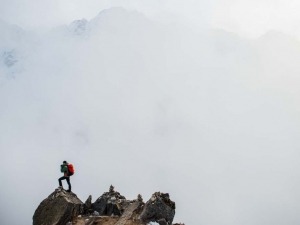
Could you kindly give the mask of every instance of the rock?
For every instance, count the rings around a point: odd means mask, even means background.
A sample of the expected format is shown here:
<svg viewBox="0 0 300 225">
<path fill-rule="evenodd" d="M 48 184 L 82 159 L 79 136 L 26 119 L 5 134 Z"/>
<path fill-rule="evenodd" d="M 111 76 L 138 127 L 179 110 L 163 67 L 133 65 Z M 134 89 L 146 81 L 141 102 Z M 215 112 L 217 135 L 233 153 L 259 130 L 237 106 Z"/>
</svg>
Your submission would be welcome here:
<svg viewBox="0 0 300 225">
<path fill-rule="evenodd" d="M 148 224 L 163 225 L 171 225 L 175 214 L 175 203 L 171 201 L 168 194 L 158 192 L 154 193 L 148 202 L 144 203 L 141 195 L 137 195 L 137 199 L 129 201 L 123 196 L 119 192 L 115 191 L 113 186 L 111 184 L 109 191 L 106 192 L 93 203 L 92 202 L 92 196 L 88 197 L 84 204 L 82 202 L 73 192 L 69 193 L 62 189 L 57 189 L 44 200 L 40 204 L 36 210 L 33 217 L 33 225 L 93 225 L 144 225 Z M 185 225 L 180 223 L 175 225 Z"/>
<path fill-rule="evenodd" d="M 40 203 L 33 216 L 33 225 L 65 225 L 75 217 L 82 213 L 83 209 L 83 204 L 81 200 L 75 194 L 71 192 L 69 193 L 62 189 L 57 189 Z"/>
<path fill-rule="evenodd" d="M 114 190 L 114 186 L 112 185 L 110 185 L 109 191 L 110 193 L 114 193 L 115 191 Z"/>
<path fill-rule="evenodd" d="M 168 224 L 164 218 L 163 219 L 159 219 L 157 222 L 160 224 L 158 225 L 168 225 Z"/>
<path fill-rule="evenodd" d="M 86 19 L 82 19 L 80 20 L 76 20 L 72 22 L 69 26 L 69 31 L 74 34 L 77 35 L 81 35 L 85 33 L 87 31 L 88 27 L 88 21 Z"/>
<path fill-rule="evenodd" d="M 92 201 L 91 203 L 92 197 L 90 194 L 88 198 L 85 202 L 85 204 L 88 209 L 92 207 Z"/>
<path fill-rule="evenodd" d="M 7 67 L 11 67 L 15 65 L 18 61 L 16 58 L 17 58 L 16 55 L 16 51 L 14 50 L 10 50 L 12 51 L 5 51 L 3 54 L 3 61 L 4 63 Z"/>
<path fill-rule="evenodd" d="M 143 202 L 143 199 L 141 194 L 138 194 L 137 199 L 139 202 Z"/>
<path fill-rule="evenodd" d="M 87 217 L 79 218 L 78 218 L 74 220 L 72 225 L 115 225 L 117 222 L 119 218 L 118 217 L 96 216 L 98 217 L 93 217 L 85 218 Z M 129 223 L 125 225 L 145 225 L 143 224 L 135 224 Z"/>
<path fill-rule="evenodd" d="M 90 194 L 88 198 L 85 202 L 84 205 L 84 214 L 88 214 L 93 212 L 92 205 L 92 197 Z"/>
<path fill-rule="evenodd" d="M 104 215 L 108 216 L 115 215 L 119 216 L 123 213 L 124 209 L 124 207 L 127 203 L 128 202 L 124 196 L 123 196 L 118 192 L 114 191 L 114 188 L 111 184 L 109 191 L 110 192 L 106 192 L 101 196 L 92 204 L 92 208 L 93 210 L 98 212 L 100 215 Z"/>
<path fill-rule="evenodd" d="M 94 211 L 93 214 L 93 216 L 99 216 L 99 213 L 96 211 Z"/>
<path fill-rule="evenodd" d="M 134 202 L 129 203 L 127 207 L 126 207 L 124 212 L 118 221 L 115 225 L 124 225 L 128 224 L 128 221 L 136 221 L 139 219 L 137 218 L 141 210 L 140 210 L 143 205 L 143 203 L 138 201 L 134 201 Z"/>
<path fill-rule="evenodd" d="M 156 222 L 162 225 L 165 223 L 171 225 L 174 218 L 175 214 L 175 204 L 174 202 L 170 200 L 169 195 L 168 193 L 164 194 L 164 193 L 157 192 L 152 195 L 152 196 L 149 201 L 147 201 L 140 216 L 141 220 L 145 222 Z"/>
</svg>

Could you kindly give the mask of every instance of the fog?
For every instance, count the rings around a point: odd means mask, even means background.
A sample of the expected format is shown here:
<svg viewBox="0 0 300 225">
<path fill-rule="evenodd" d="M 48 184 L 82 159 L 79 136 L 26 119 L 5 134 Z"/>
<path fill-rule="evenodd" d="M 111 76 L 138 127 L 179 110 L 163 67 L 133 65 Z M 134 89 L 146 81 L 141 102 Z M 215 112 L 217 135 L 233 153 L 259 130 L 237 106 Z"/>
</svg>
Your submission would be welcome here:
<svg viewBox="0 0 300 225">
<path fill-rule="evenodd" d="M 299 106 L 300 42 L 295 36 L 280 31 L 268 31 L 260 37 L 252 39 L 221 29 L 212 29 L 207 26 L 196 27 L 191 24 L 174 22 L 168 23 L 144 12 L 117 7 L 103 10 L 96 16 L 53 27 L 46 31 L 41 28 L 28 29 L 0 20 L 0 99 L 1 201 L 0 224 L 31 224 L 33 214 L 39 203 L 58 186 L 60 164 L 64 159 L 74 164 L 76 172 L 71 178 L 72 189 L 83 202 L 91 193 L 94 201 L 113 184 L 118 192 L 133 200 L 139 192 L 146 201 L 156 191 L 168 192 L 177 205 L 175 221 L 193 225 L 204 224 L 215 225 L 276 225 L 299 224 L 299 174 L 299 137 L 300 133 Z"/>
<path fill-rule="evenodd" d="M 219 28 L 234 32 L 246 37 L 258 37 L 270 30 L 278 30 L 300 38 L 300 29 L 299 25 L 300 19 L 300 1 L 296 0 L 225 0 L 196 0 L 141 0 L 58 0 L 46 0 L 42 1 L 36 0 L 28 0 L 24 1 L 18 0 L 0 0 L 0 18 L 12 24 L 16 24 L 29 29 L 36 28 L 43 29 L 70 23 L 74 20 L 82 18 L 91 19 L 102 10 L 113 7 L 120 6 L 130 10 L 138 10 L 152 19 L 167 22 L 171 22 L 182 23 L 188 26 L 197 27 L 208 27 Z"/>
</svg>

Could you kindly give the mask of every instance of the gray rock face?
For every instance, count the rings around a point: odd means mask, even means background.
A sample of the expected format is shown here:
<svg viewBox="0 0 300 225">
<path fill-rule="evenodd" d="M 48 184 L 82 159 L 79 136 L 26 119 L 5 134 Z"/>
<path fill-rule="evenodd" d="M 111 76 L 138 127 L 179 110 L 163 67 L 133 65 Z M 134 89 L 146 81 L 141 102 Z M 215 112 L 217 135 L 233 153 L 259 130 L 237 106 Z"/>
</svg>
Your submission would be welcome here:
<svg viewBox="0 0 300 225">
<path fill-rule="evenodd" d="M 93 203 L 92 202 L 92 196 L 89 196 L 84 204 L 73 192 L 69 193 L 62 189 L 57 189 L 44 200 L 40 204 L 36 210 L 33 217 L 33 225 L 64 225 L 68 224 L 79 225 L 143 225 L 149 224 L 171 225 L 175 214 L 175 203 L 171 201 L 168 194 L 158 192 L 154 193 L 148 202 L 144 203 L 141 195 L 138 195 L 136 200 L 128 200 L 118 192 L 111 186 L 108 192 L 106 192 Z M 181 225 L 185 224 L 177 224 Z"/>
<path fill-rule="evenodd" d="M 119 216 L 123 213 L 124 209 L 127 204 L 127 199 L 118 192 L 114 191 L 114 187 L 112 186 L 111 185 L 109 192 L 106 192 L 101 196 L 92 204 L 92 208 L 93 210 L 98 212 L 100 215 L 104 215 L 108 216 L 115 215 Z"/>
<path fill-rule="evenodd" d="M 128 203 L 130 204 L 126 207 L 124 212 L 118 221 L 115 225 L 125 225 L 129 223 L 127 222 L 131 220 L 138 221 L 138 216 L 140 212 L 140 210 L 144 203 L 139 201 L 135 201 L 130 203 Z"/>
<path fill-rule="evenodd" d="M 89 214 L 93 212 L 92 205 L 92 197 L 90 194 L 88 198 L 85 202 L 84 205 L 84 214 Z"/>
<path fill-rule="evenodd" d="M 147 201 L 140 216 L 141 220 L 145 222 L 156 222 L 162 225 L 168 224 L 172 224 L 175 214 L 175 203 L 169 199 L 169 194 L 159 193 L 161 192 L 157 192 L 152 195 L 152 196 L 149 201 Z"/>
<path fill-rule="evenodd" d="M 87 30 L 88 22 L 86 19 L 82 19 L 80 20 L 76 20 L 72 22 L 69 26 L 69 28 L 70 32 L 71 32 L 76 35 L 80 35 L 84 34 Z"/>
<path fill-rule="evenodd" d="M 62 189 L 56 189 L 53 193 L 49 195 L 46 199 L 42 201 L 36 210 L 33 216 L 33 225 L 65 225 L 69 222 L 75 217 L 82 213 L 83 209 L 83 204 L 81 200 L 73 193 L 69 193 Z"/>
<path fill-rule="evenodd" d="M 13 64 L 15 64 L 19 61 L 16 58 L 16 52 L 13 50 L 9 51 L 5 51 L 3 54 L 3 59 L 4 65 L 8 66 L 6 67 L 11 67 L 15 65 Z"/>
</svg>

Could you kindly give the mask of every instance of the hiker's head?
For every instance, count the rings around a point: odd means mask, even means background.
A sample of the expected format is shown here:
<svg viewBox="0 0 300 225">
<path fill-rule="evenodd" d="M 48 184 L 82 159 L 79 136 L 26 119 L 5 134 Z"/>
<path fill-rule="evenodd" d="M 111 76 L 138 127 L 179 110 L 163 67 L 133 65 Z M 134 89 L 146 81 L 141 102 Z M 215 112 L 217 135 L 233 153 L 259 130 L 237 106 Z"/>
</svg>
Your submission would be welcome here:
<svg viewBox="0 0 300 225">
<path fill-rule="evenodd" d="M 67 161 L 63 161 L 63 164 L 67 164 Z"/>
</svg>

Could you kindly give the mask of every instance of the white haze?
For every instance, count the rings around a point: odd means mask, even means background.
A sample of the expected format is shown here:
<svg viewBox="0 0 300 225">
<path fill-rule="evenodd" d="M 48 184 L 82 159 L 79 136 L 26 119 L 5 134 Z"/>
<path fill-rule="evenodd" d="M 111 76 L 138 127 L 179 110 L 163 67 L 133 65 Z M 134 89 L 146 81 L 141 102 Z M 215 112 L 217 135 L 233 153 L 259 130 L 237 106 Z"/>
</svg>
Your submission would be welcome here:
<svg viewBox="0 0 300 225">
<path fill-rule="evenodd" d="M 296 0 L 202 0 L 102 0 L 34 0 L 0 0 L 0 19 L 3 19 L 12 24 L 16 24 L 28 28 L 39 27 L 39 29 L 43 29 L 69 22 L 83 17 L 89 19 L 93 18 L 102 9 L 120 6 L 130 10 L 135 9 L 145 14 L 153 19 L 168 22 L 174 21 L 195 27 L 201 27 L 206 26 L 223 29 L 237 33 L 244 36 L 258 37 L 269 30 L 279 30 L 294 36 L 300 37 L 300 13 L 300 1 Z"/>
<path fill-rule="evenodd" d="M 300 44 L 298 40 L 279 32 L 269 32 L 256 40 L 248 40 L 222 30 L 205 29 L 197 31 L 182 25 L 165 25 L 146 18 L 143 14 L 118 8 L 103 11 L 91 20 L 76 21 L 70 25 L 57 27 L 46 33 L 27 31 L 4 22 L 0 22 L 0 104 L 1 198 L 0 224 L 31 224 L 33 212 L 41 201 L 58 186 L 59 166 L 64 159 L 75 164 L 76 173 L 71 179 L 73 190 L 84 202 L 90 193 L 94 200 L 112 185 L 131 200 L 140 192 L 146 202 L 155 191 L 168 192 L 177 205 L 175 221 L 193 225 L 295 225 L 300 223 L 299 183 L 300 167 L 299 162 L 300 108 L 299 104 Z"/>
</svg>

